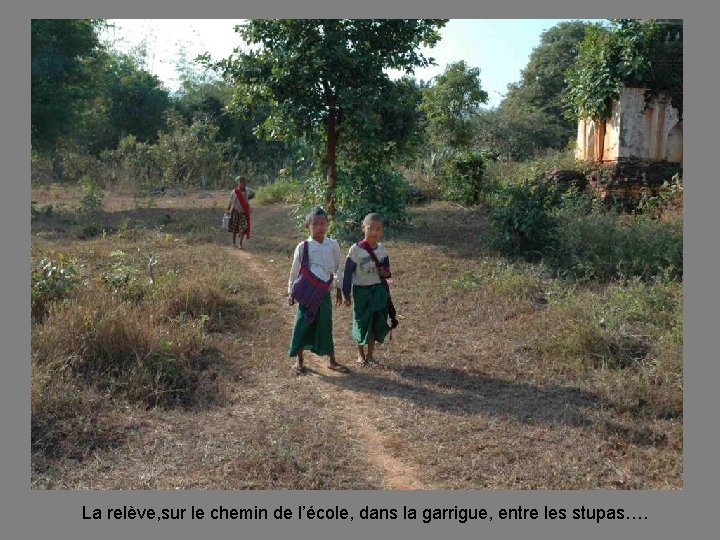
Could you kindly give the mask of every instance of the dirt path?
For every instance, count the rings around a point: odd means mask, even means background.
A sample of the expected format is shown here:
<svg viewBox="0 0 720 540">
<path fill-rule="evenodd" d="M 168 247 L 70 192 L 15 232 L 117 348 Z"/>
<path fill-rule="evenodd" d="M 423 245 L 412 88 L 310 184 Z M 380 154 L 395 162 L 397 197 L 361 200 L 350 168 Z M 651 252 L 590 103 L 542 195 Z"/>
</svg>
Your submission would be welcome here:
<svg viewBox="0 0 720 540">
<path fill-rule="evenodd" d="M 362 371 L 351 368 L 350 373 L 342 374 L 325 368 L 325 358 L 320 358 L 310 353 L 306 353 L 307 363 L 311 370 L 307 379 L 309 384 L 316 386 L 319 393 L 327 397 L 328 404 L 340 412 L 347 423 L 348 435 L 359 442 L 367 458 L 383 475 L 382 482 L 385 488 L 393 490 L 416 490 L 433 488 L 419 479 L 417 472 L 417 468 L 394 455 L 390 450 L 390 439 L 376 427 L 374 418 L 378 413 L 377 403 L 366 395 L 338 385 L 328 384 L 325 377 L 355 377 L 362 376 Z M 244 249 L 229 248 L 255 276 L 271 290 L 283 290 L 286 286 L 285 276 L 276 274 L 275 270 L 263 262 L 260 256 L 250 253 Z M 347 364 L 355 358 L 356 352 L 351 344 L 341 343 L 342 339 L 335 335 L 337 357 Z M 288 309 L 278 314 L 277 325 L 284 336 L 290 336 L 294 315 L 294 309 Z"/>
</svg>

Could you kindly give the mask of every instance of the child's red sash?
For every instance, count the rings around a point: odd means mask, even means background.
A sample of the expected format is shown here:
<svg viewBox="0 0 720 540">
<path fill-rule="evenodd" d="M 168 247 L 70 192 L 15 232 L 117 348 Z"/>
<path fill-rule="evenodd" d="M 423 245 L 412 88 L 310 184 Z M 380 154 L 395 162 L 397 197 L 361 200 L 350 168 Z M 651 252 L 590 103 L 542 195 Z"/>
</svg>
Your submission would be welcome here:
<svg viewBox="0 0 720 540">
<path fill-rule="evenodd" d="M 246 218 L 247 227 L 245 233 L 248 240 L 250 236 L 250 210 L 249 205 L 239 188 L 235 188 L 235 193 L 238 200 L 243 208 Z"/>
</svg>

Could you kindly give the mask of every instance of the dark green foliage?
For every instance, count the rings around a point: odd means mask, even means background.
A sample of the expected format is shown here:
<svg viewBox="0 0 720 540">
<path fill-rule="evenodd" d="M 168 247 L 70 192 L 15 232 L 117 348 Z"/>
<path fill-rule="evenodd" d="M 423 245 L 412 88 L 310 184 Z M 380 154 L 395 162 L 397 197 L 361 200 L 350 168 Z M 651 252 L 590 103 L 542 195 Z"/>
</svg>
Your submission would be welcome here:
<svg viewBox="0 0 720 540">
<path fill-rule="evenodd" d="M 110 57 L 106 80 L 107 120 L 113 131 L 113 136 L 106 147 L 114 147 L 121 138 L 131 134 L 143 142 L 154 142 L 157 138 L 158 131 L 164 127 L 166 110 L 170 107 L 169 91 L 163 87 L 158 78 L 141 67 L 136 59 L 128 55 L 117 54 Z"/>
<path fill-rule="evenodd" d="M 392 160 L 403 160 L 416 152 L 422 141 L 422 135 L 420 127 L 421 114 L 418 108 L 422 100 L 421 88 L 412 77 L 404 77 L 395 81 L 385 81 L 382 88 L 373 96 L 368 96 L 368 109 L 365 114 L 352 116 L 343 121 L 343 129 L 347 135 L 339 149 L 339 161 L 344 163 L 381 162 L 387 163 Z"/>
<path fill-rule="evenodd" d="M 337 198 L 338 210 L 334 219 L 330 221 L 329 235 L 349 240 L 355 240 L 362 234 L 360 228 L 361 221 L 368 213 L 375 212 L 381 215 L 387 228 L 405 222 L 408 218 L 407 207 L 410 196 L 409 187 L 400 173 L 375 164 L 364 163 L 353 166 L 349 171 L 341 170 L 338 176 Z M 324 179 L 320 173 L 305 183 L 303 197 L 296 209 L 296 217 L 301 224 L 308 209 L 317 204 L 322 204 L 324 193 Z"/>
<path fill-rule="evenodd" d="M 682 109 L 682 41 L 664 42 L 664 27 L 652 20 L 614 19 L 609 29 L 599 28 L 588 28 L 585 39 L 580 45 L 576 65 L 567 72 L 569 87 L 565 100 L 571 118 L 583 117 L 594 118 L 609 118 L 612 102 L 617 99 L 623 85 L 634 87 L 646 87 L 655 93 L 665 91 L 671 94 L 677 107 Z"/>
<path fill-rule="evenodd" d="M 97 33 L 100 21 L 78 19 L 32 19 L 31 24 L 31 137 L 33 147 L 44 148 L 51 148 L 60 135 L 72 133 L 80 107 L 99 92 L 93 81 L 92 70 L 100 48 Z"/>
<path fill-rule="evenodd" d="M 501 151 L 501 154 L 511 156 L 516 159 L 524 159 L 531 156 L 533 151 L 544 148 L 562 148 L 576 135 L 577 127 L 574 119 L 567 119 L 564 115 L 564 97 L 567 91 L 565 72 L 573 66 L 578 52 L 578 45 L 585 38 L 586 29 L 599 26 L 598 23 L 590 23 L 583 21 L 564 21 L 541 33 L 539 45 L 533 49 L 527 66 L 522 70 L 520 81 L 509 85 L 507 94 L 498 110 L 500 132 L 494 137 L 499 149 L 510 144 L 513 148 L 509 151 Z M 516 141 L 505 142 L 508 136 Z"/>
<path fill-rule="evenodd" d="M 561 193 L 555 185 L 543 180 L 527 180 L 519 183 L 501 183 L 495 186 L 495 190 L 490 196 L 491 206 L 490 221 L 496 232 L 496 246 L 509 254 L 526 256 L 537 260 L 548 247 L 554 222 L 550 212 L 559 202 Z"/>
<path fill-rule="evenodd" d="M 346 173 L 341 172 L 339 179 L 338 194 L 339 207 L 338 220 L 346 231 L 358 231 L 361 221 L 368 213 L 375 212 L 381 215 L 386 225 L 391 227 L 396 224 L 404 222 L 408 219 L 407 208 L 409 197 L 409 191 L 408 186 L 401 175 L 397 172 L 371 164 L 360 164 L 355 166 Z"/>
<path fill-rule="evenodd" d="M 262 45 L 261 49 L 251 53 L 243 52 L 218 64 L 238 85 L 238 104 L 251 108 L 257 95 L 273 96 L 275 117 L 281 116 L 284 121 L 272 126 L 270 121 L 265 126 L 272 132 L 274 127 L 283 132 L 293 135 L 299 131 L 312 135 L 327 115 L 326 106 L 342 107 L 344 120 L 370 111 L 368 100 L 383 90 L 388 78 L 383 72 L 384 68 L 407 69 L 428 64 L 428 60 L 415 49 L 422 43 L 433 44 L 440 38 L 436 30 L 445 25 L 442 20 L 364 19 L 284 19 L 280 20 L 252 20 L 239 28 L 239 33 L 247 43 Z"/>
<path fill-rule="evenodd" d="M 485 161 L 483 156 L 480 152 L 465 151 L 445 161 L 441 168 L 440 185 L 440 192 L 444 199 L 467 205 L 478 204 L 481 199 L 482 182 L 485 168 Z"/>
</svg>

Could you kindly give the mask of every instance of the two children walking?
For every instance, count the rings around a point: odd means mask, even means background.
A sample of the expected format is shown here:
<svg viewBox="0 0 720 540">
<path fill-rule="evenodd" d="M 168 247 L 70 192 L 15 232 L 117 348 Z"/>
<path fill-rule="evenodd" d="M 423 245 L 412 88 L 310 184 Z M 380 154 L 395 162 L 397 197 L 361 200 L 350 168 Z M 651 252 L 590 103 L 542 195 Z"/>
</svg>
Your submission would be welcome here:
<svg viewBox="0 0 720 540">
<path fill-rule="evenodd" d="M 316 207 L 306 216 L 305 225 L 310 234 L 308 239 L 298 244 L 294 252 L 288 285 L 288 305 L 298 304 L 289 351 L 289 357 L 298 357 L 293 369 L 297 376 L 306 372 L 303 353 L 307 349 L 320 356 L 328 356 L 328 369 L 345 372 L 347 368 L 336 361 L 332 331 L 332 314 L 331 289 L 335 285 L 335 305 L 353 306 L 352 334 L 358 345 L 357 364 L 362 365 L 377 363 L 374 357 L 375 343 L 382 343 L 388 334 L 397 324 L 386 280 L 391 276 L 388 253 L 379 241 L 383 233 L 383 222 L 381 217 L 376 213 L 367 214 L 362 223 L 364 239 L 351 246 L 343 265 L 339 246 L 336 240 L 326 237 L 327 225 L 327 215 L 322 208 Z"/>
</svg>

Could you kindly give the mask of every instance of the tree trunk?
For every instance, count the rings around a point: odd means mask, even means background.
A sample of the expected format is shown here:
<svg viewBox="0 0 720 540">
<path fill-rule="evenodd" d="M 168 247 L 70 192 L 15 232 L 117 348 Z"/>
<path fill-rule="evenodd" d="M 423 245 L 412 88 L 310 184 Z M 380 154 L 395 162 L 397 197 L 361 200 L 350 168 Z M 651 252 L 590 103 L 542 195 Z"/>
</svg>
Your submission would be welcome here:
<svg viewBox="0 0 720 540">
<path fill-rule="evenodd" d="M 329 220 L 334 218 L 335 212 L 335 192 L 337 173 L 336 162 L 338 139 L 339 108 L 337 101 L 337 97 L 333 91 L 329 82 L 326 78 L 322 82 L 325 98 L 325 103 L 328 108 L 328 114 L 326 120 L 326 133 L 327 137 L 325 162 L 326 166 L 326 192 L 325 209 L 328 215 Z"/>
<path fill-rule="evenodd" d="M 337 130 L 337 119 L 338 111 L 335 106 L 331 106 L 328 113 L 327 122 L 327 135 L 326 156 L 325 160 L 326 164 L 326 194 L 325 209 L 328 215 L 329 219 L 333 219 L 335 212 L 335 192 L 337 173 L 336 162 L 337 146 L 339 136 Z"/>
</svg>

